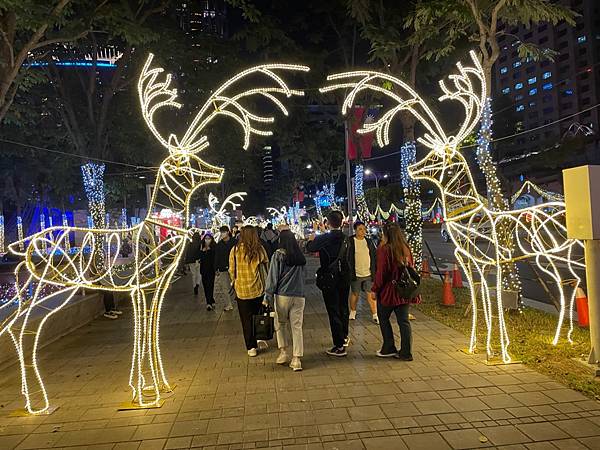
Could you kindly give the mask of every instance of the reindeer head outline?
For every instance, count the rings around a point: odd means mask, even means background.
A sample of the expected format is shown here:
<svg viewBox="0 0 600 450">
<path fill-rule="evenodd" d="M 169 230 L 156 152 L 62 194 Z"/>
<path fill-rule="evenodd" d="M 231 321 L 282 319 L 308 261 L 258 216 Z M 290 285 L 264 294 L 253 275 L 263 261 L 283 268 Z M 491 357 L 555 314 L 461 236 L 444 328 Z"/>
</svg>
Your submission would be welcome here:
<svg viewBox="0 0 600 450">
<path fill-rule="evenodd" d="M 470 51 L 470 56 L 473 62 L 473 67 L 465 67 L 460 62 L 456 64 L 459 73 L 448 76 L 453 88 L 448 87 L 443 79 L 438 82 L 444 94 L 438 98 L 439 101 L 450 100 L 458 101 L 464 108 L 465 118 L 455 134 L 447 134 L 433 112 L 419 94 L 410 86 L 398 78 L 383 73 L 371 71 L 357 71 L 328 75 L 327 81 L 343 80 L 342 82 L 321 88 L 320 92 L 328 92 L 339 89 L 350 89 L 341 108 L 344 115 L 355 102 L 356 98 L 362 91 L 371 90 L 392 100 L 392 106 L 376 120 L 370 123 L 365 123 L 357 132 L 362 134 L 374 131 L 380 147 L 390 144 L 389 132 L 392 121 L 400 111 L 406 111 L 413 115 L 425 128 L 425 134 L 416 141 L 431 150 L 424 159 L 408 167 L 409 175 L 416 179 L 427 179 L 440 186 L 448 175 L 447 169 L 455 158 L 459 145 L 473 130 L 480 120 L 485 103 L 485 77 L 481 64 L 474 51 Z M 383 88 L 384 81 L 392 85 L 391 89 Z M 482 88 L 477 95 L 476 91 L 478 87 Z"/>
<path fill-rule="evenodd" d="M 248 149 L 251 134 L 267 136 L 272 135 L 272 131 L 257 128 L 254 123 L 274 123 L 274 117 L 255 114 L 250 111 L 249 107 L 244 105 L 244 101 L 254 96 L 259 96 L 273 103 L 284 115 L 288 116 L 288 111 L 276 95 L 283 94 L 287 97 L 304 95 L 303 91 L 290 89 L 284 80 L 275 72 L 279 70 L 308 72 L 310 68 L 306 66 L 287 64 L 265 64 L 244 70 L 230 79 L 213 92 L 196 115 L 182 138 L 172 133 L 165 139 L 155 126 L 154 115 L 160 108 L 167 106 L 179 109 L 182 105 L 176 101 L 178 91 L 170 86 L 173 77 L 168 73 L 163 80 L 158 80 L 159 75 L 163 72 L 163 68 L 150 68 L 154 55 L 150 53 L 143 67 L 138 84 L 138 93 L 144 119 L 149 129 L 163 147 L 169 151 L 169 155 L 160 166 L 160 181 L 171 198 L 177 203 L 187 205 L 193 194 L 199 187 L 211 183 L 220 183 L 225 169 L 209 164 L 196 155 L 209 146 L 208 137 L 203 133 L 207 125 L 215 118 L 221 116 L 230 117 L 242 126 L 244 133 L 243 149 Z M 263 75 L 269 80 L 275 82 L 275 86 L 260 87 L 246 90 L 240 89 L 238 82 L 252 75 Z"/>
</svg>

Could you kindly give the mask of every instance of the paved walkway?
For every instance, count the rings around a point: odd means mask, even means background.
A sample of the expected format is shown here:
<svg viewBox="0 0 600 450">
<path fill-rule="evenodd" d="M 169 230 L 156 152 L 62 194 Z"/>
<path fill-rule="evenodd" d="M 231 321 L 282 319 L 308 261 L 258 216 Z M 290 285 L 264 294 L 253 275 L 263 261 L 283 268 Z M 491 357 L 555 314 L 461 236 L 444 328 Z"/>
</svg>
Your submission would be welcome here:
<svg viewBox="0 0 600 450">
<path fill-rule="evenodd" d="M 246 356 L 237 312 L 205 311 L 201 296 L 194 298 L 186 278 L 173 285 L 163 315 L 161 342 L 169 378 L 178 387 L 161 409 L 119 412 L 116 406 L 129 399 L 128 381 L 131 347 L 131 308 L 124 304 L 125 315 L 116 322 L 101 318 L 44 349 L 41 365 L 52 402 L 61 407 L 51 416 L 8 418 L 9 411 L 23 406 L 16 366 L 0 373 L 0 449 L 76 448 L 97 449 L 227 448 L 344 449 L 432 449 L 490 447 L 543 449 L 600 448 L 600 404 L 520 365 L 488 367 L 477 357 L 456 351 L 466 345 L 466 337 L 416 312 L 417 320 L 413 323 L 415 360 L 410 363 L 374 357 L 380 342 L 379 327 L 370 322 L 366 308 L 359 311 L 359 319 L 351 323 L 351 344 L 348 358 L 328 358 L 323 351 L 331 345 L 325 311 L 318 290 L 310 284 L 305 317 L 305 371 L 297 373 L 273 363 L 278 352 L 273 348 L 253 359 Z"/>
</svg>

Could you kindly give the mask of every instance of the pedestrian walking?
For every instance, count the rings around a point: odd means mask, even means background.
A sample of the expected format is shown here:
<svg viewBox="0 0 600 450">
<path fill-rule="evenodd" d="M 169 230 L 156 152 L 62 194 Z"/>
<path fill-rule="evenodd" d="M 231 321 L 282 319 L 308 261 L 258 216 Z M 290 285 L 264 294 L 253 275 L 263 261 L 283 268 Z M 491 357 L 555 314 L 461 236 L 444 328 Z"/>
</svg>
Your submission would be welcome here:
<svg viewBox="0 0 600 450">
<path fill-rule="evenodd" d="M 224 225 L 219 228 L 220 238 L 218 242 L 215 246 L 215 286 L 218 298 L 222 299 L 225 305 L 223 310 L 228 311 L 233 310 L 233 300 L 235 297 L 229 272 L 229 257 L 231 250 L 235 244 L 230 233 L 228 226 Z"/>
<path fill-rule="evenodd" d="M 376 267 L 376 247 L 367 235 L 367 227 L 361 222 L 355 222 L 354 227 L 355 234 L 349 240 L 347 258 L 351 280 L 350 308 L 349 319 L 354 321 L 356 318 L 358 301 L 361 293 L 365 293 L 371 312 L 373 322 L 378 323 L 377 307 L 374 293 L 372 291 L 372 282 L 375 275 Z"/>
<path fill-rule="evenodd" d="M 278 240 L 279 234 L 273 227 L 272 223 L 268 223 L 265 228 L 261 231 L 260 236 L 262 242 L 267 252 L 269 259 L 270 259 L 278 247 Z"/>
<path fill-rule="evenodd" d="M 215 299 L 214 298 L 215 272 L 215 244 L 212 235 L 207 233 L 202 239 L 201 243 L 200 258 L 200 271 L 204 293 L 207 305 L 206 310 L 210 311 L 214 310 Z"/>
<path fill-rule="evenodd" d="M 200 266 L 199 262 L 201 254 L 202 239 L 199 232 L 195 231 L 192 236 L 191 241 L 187 245 L 185 256 L 185 261 L 191 273 L 193 290 L 194 295 L 198 295 L 201 277 Z"/>
<path fill-rule="evenodd" d="M 405 265 L 413 266 L 414 262 L 409 246 L 400 227 L 396 223 L 385 224 L 383 231 L 383 239 L 377 251 L 377 269 L 372 290 L 376 294 L 378 314 L 383 341 L 381 349 L 377 352 L 377 356 L 384 357 L 396 357 L 405 361 L 412 361 L 412 335 L 409 317 L 409 307 L 411 303 L 420 303 L 420 297 L 410 298 L 402 298 L 397 290 L 396 281 L 400 279 L 401 273 Z M 392 311 L 395 315 L 399 326 L 401 339 L 399 352 L 396 347 L 390 319 Z"/>
<path fill-rule="evenodd" d="M 284 230 L 279 233 L 278 247 L 271 260 L 266 285 L 266 296 L 269 302 L 274 303 L 276 335 L 280 354 L 276 360 L 276 364 L 285 364 L 291 359 L 289 367 L 296 371 L 302 371 L 301 360 L 303 353 L 303 318 L 305 303 L 305 296 L 306 260 L 294 235 L 290 230 Z"/>
<path fill-rule="evenodd" d="M 257 355 L 258 344 L 253 329 L 253 316 L 257 315 L 264 297 L 267 272 L 268 257 L 260 241 L 256 228 L 248 225 L 241 229 L 239 240 L 230 252 L 229 259 L 229 274 L 232 279 L 246 346 L 249 356 L 253 357 Z"/>
<path fill-rule="evenodd" d="M 343 217 L 340 211 L 331 211 L 327 217 L 327 224 L 328 232 L 319 236 L 311 235 L 306 247 L 308 252 L 319 252 L 320 267 L 317 273 L 317 285 L 322 292 L 329 319 L 333 343 L 333 347 L 325 352 L 329 355 L 342 357 L 347 355 L 346 348 L 349 344 L 348 331 L 349 314 L 348 299 L 350 284 L 346 253 L 348 245 L 346 237 L 341 230 Z"/>
</svg>

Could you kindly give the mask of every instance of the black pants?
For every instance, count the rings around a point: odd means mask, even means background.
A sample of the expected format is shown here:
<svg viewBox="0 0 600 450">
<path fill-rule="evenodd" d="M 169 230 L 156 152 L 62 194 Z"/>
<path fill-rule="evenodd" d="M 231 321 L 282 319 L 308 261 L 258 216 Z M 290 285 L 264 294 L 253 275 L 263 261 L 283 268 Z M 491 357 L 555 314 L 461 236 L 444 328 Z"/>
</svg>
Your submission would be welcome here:
<svg viewBox="0 0 600 450">
<path fill-rule="evenodd" d="M 323 290 L 322 293 L 329 319 L 333 343 L 337 348 L 343 348 L 344 340 L 348 337 L 349 317 L 349 306 L 348 302 L 349 290 L 349 284 L 345 283 L 339 283 L 334 289 L 328 290 Z"/>
<path fill-rule="evenodd" d="M 409 304 L 405 304 L 394 306 L 385 306 L 377 302 L 377 310 L 380 327 L 383 339 L 383 344 L 381 350 L 383 354 L 397 353 L 394 336 L 390 320 L 390 316 L 394 311 L 399 326 L 401 339 L 401 346 L 399 352 L 400 356 L 408 357 L 412 356 L 411 352 L 412 338 L 411 326 L 409 319 Z"/>
<path fill-rule="evenodd" d="M 257 298 L 245 300 L 236 298 L 245 342 L 247 350 L 254 348 L 257 348 L 257 342 L 253 328 L 253 316 L 258 314 L 263 297 L 262 296 Z"/>
<path fill-rule="evenodd" d="M 202 283 L 207 305 L 211 305 L 215 303 L 214 296 L 215 272 L 211 272 L 207 273 L 201 273 Z"/>
<path fill-rule="evenodd" d="M 109 312 L 116 309 L 115 305 L 114 296 L 113 292 L 107 291 L 105 291 L 103 295 L 104 306 L 105 308 L 105 312 Z"/>
</svg>

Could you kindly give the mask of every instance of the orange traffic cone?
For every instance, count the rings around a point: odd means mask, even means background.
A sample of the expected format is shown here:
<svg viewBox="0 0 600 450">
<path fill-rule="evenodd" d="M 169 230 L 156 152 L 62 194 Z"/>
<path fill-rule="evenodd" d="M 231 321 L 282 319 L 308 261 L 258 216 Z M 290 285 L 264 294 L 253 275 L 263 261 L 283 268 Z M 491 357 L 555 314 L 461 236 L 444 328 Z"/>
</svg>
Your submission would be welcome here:
<svg viewBox="0 0 600 450">
<path fill-rule="evenodd" d="M 422 271 L 421 269 L 422 278 L 429 278 L 431 275 L 431 269 L 429 263 L 428 258 L 423 258 L 422 265 Z"/>
<path fill-rule="evenodd" d="M 453 265 L 452 286 L 454 288 L 462 288 L 463 286 L 462 276 L 457 264 Z"/>
<path fill-rule="evenodd" d="M 586 296 L 582 288 L 577 288 L 576 295 L 576 306 L 579 326 L 584 327 L 589 327 L 589 318 L 588 301 Z"/>
<path fill-rule="evenodd" d="M 447 306 L 451 306 L 455 305 L 455 299 L 454 295 L 452 291 L 452 281 L 451 283 L 449 272 L 446 272 L 444 277 L 442 297 L 442 305 Z"/>
</svg>

